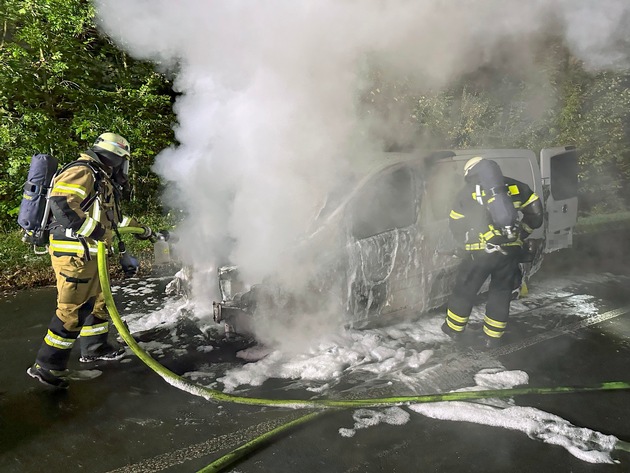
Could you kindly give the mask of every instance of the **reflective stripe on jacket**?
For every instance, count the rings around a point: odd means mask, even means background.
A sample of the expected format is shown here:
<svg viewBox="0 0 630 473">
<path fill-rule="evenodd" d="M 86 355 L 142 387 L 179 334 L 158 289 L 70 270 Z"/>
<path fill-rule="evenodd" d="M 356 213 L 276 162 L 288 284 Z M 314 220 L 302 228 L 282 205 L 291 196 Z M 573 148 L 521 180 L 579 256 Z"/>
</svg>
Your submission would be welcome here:
<svg viewBox="0 0 630 473">
<path fill-rule="evenodd" d="M 113 237 L 113 225 L 119 226 L 123 219 L 130 226 L 134 220 L 128 218 L 124 219 L 120 216 L 119 205 L 115 197 L 113 184 L 99 163 L 87 154 L 82 154 L 76 162 L 85 164 L 77 164 L 69 167 L 54 178 L 50 198 L 50 205 L 53 218 L 49 243 L 49 252 L 55 256 L 84 256 L 87 250 L 91 256 L 97 254 L 97 241 L 104 241 L 110 248 Z"/>
</svg>

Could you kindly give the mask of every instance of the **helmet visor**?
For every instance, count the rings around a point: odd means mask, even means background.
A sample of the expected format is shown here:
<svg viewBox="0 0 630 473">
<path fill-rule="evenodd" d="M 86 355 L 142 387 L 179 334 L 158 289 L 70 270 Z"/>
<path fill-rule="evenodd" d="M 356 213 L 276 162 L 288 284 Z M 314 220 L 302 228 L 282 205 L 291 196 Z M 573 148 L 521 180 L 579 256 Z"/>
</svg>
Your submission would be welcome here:
<svg viewBox="0 0 630 473">
<path fill-rule="evenodd" d="M 121 170 L 122 174 L 127 177 L 129 174 L 129 159 L 123 159 L 123 162 L 121 166 Z"/>
</svg>

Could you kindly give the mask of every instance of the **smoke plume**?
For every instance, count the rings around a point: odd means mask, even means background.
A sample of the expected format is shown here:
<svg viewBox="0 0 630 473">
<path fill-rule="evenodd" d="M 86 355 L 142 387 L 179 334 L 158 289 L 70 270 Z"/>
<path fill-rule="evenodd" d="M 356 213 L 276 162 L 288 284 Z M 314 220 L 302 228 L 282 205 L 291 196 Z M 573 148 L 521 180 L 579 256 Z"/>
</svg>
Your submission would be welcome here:
<svg viewBox="0 0 630 473">
<path fill-rule="evenodd" d="M 242 0 L 94 0 L 101 28 L 134 57 L 155 61 L 160 69 L 175 75 L 177 125 L 175 131 L 178 143 L 156 156 L 155 171 L 170 184 L 169 203 L 186 211 L 188 216 L 180 229 L 179 254 L 200 273 L 214 275 L 217 265 L 229 262 L 238 265 L 246 281 L 255 282 L 286 265 L 284 255 L 311 223 L 329 192 L 367 150 L 378 150 L 390 137 L 400 140 L 400 117 L 395 114 L 379 118 L 361 112 L 360 98 L 372 85 L 370 74 L 375 68 L 393 80 L 402 77 L 428 89 L 441 89 L 466 74 L 497 61 L 512 62 L 512 70 L 535 75 L 531 41 L 545 32 L 563 36 L 571 52 L 593 69 L 629 66 L 630 4 L 625 0 L 342 0 L 269 0 L 262 3 Z M 211 277 L 203 282 L 204 298 L 210 299 L 218 284 Z"/>
</svg>

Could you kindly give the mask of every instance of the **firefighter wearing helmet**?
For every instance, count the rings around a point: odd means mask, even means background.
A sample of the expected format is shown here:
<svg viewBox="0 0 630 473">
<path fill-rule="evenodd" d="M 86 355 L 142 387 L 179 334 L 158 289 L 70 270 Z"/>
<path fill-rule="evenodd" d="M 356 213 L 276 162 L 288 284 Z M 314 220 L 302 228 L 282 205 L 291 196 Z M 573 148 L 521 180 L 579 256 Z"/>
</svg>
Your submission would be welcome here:
<svg viewBox="0 0 630 473">
<path fill-rule="evenodd" d="M 543 223 L 543 208 L 539 197 L 523 182 L 503 176 L 496 162 L 478 156 L 466 161 L 464 168 L 465 185 L 456 197 L 449 218 L 449 226 L 456 240 L 462 244 L 464 257 L 457 271 L 455 286 L 448 302 L 447 314 L 441 330 L 453 338 L 460 338 L 466 327 L 478 292 L 489 276 L 490 280 L 483 329 L 483 345 L 488 348 L 498 346 L 506 330 L 512 292 L 521 275 L 519 264 L 523 255 L 523 241 Z"/>
<path fill-rule="evenodd" d="M 97 262 L 97 244 L 101 240 L 111 247 L 114 233 L 122 226 L 140 226 L 133 219 L 123 216 L 121 209 L 123 190 L 128 184 L 130 149 L 128 141 L 118 134 L 108 132 L 100 135 L 91 148 L 81 154 L 77 160 L 65 166 L 53 179 L 49 202 L 53 221 L 50 227 L 49 251 L 57 283 L 57 306 L 33 365 L 26 370 L 29 375 L 43 383 L 56 388 L 68 388 L 68 382 L 64 377 L 72 348 L 79 337 L 80 361 L 85 362 L 121 360 L 125 353 L 124 348 L 111 343 L 108 338 L 109 328 L 109 319 L 99 281 Z M 138 265 L 137 261 L 125 253 L 120 260 L 127 277 L 136 273 Z M 144 227 L 145 233 L 136 236 L 141 239 L 148 239 L 153 235 L 150 227 Z"/>
</svg>

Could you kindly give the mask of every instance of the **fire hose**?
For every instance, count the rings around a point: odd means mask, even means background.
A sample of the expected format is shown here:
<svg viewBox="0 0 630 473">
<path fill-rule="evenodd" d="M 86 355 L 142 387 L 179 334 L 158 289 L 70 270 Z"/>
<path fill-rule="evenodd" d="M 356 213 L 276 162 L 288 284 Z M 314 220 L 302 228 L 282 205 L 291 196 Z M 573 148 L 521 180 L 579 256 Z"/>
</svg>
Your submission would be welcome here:
<svg viewBox="0 0 630 473">
<path fill-rule="evenodd" d="M 288 429 L 316 418 L 326 410 L 336 410 L 352 408 L 370 408 L 390 406 L 398 406 L 419 403 L 450 401 L 466 401 L 478 399 L 499 398 L 536 394 L 543 395 L 609 391 L 630 389 L 630 383 L 620 381 L 608 382 L 590 386 L 538 387 L 530 387 L 454 392 L 408 396 L 397 396 L 382 398 L 348 399 L 326 399 L 288 400 L 256 398 L 234 395 L 200 385 L 178 375 L 160 364 L 137 343 L 124 323 L 117 309 L 111 290 L 107 257 L 107 248 L 104 242 L 98 242 L 98 267 L 101 286 L 109 314 L 122 339 L 136 356 L 169 384 L 188 393 L 216 402 L 229 402 L 238 404 L 297 409 L 318 409 L 319 412 L 311 413 L 283 425 L 251 441 L 199 471 L 204 473 L 218 472 L 242 458 L 272 437 Z M 119 229 L 121 234 L 141 234 L 145 229 L 133 227 L 124 227 Z M 630 443 L 618 441 L 615 449 L 630 451 Z"/>
</svg>

